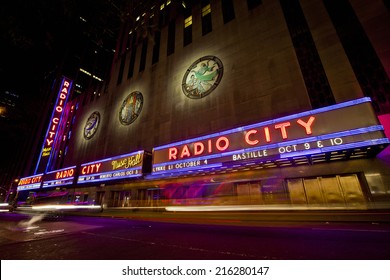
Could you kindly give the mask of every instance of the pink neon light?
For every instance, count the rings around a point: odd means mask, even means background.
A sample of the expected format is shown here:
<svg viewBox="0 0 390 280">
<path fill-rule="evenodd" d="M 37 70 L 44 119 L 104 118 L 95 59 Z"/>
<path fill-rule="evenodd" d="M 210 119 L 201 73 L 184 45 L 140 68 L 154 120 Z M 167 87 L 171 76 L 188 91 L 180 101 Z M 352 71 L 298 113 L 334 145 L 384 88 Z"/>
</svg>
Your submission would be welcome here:
<svg viewBox="0 0 390 280">
<path fill-rule="evenodd" d="M 59 99 L 58 97 L 57 103 L 54 110 L 52 119 L 50 123 L 50 129 L 46 138 L 45 145 L 44 147 L 47 148 L 51 147 L 54 141 L 56 133 L 57 133 L 59 121 L 66 101 L 71 84 L 69 81 L 64 79 L 64 81 L 60 90 Z"/>
</svg>

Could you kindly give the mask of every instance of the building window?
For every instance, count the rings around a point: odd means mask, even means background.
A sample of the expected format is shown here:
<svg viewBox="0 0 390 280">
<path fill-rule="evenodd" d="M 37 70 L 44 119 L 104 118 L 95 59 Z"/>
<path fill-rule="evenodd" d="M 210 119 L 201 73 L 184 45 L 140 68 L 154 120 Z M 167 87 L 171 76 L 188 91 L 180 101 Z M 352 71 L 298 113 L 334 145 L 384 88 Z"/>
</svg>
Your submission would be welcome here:
<svg viewBox="0 0 390 280">
<path fill-rule="evenodd" d="M 192 16 L 188 16 L 184 21 L 184 42 L 183 40 L 184 47 L 192 42 Z"/>
<path fill-rule="evenodd" d="M 212 30 L 212 24 L 211 11 L 211 7 L 209 1 L 202 1 L 202 35 L 205 35 L 211 32 Z"/>
<path fill-rule="evenodd" d="M 299 0 L 280 0 L 281 5 L 294 47 L 295 51 L 310 100 L 312 108 L 319 108 L 335 104 L 335 100 L 324 69 L 308 25 L 305 18 L 304 14 L 300 5 Z"/>
<path fill-rule="evenodd" d="M 261 4 L 262 4 L 262 0 L 247 0 L 248 10 L 251 10 L 255 8 Z"/>
<path fill-rule="evenodd" d="M 185 46 L 191 43 L 192 43 L 192 7 L 190 2 L 186 1 L 185 4 L 186 5 L 182 5 L 183 9 L 182 10 L 184 21 L 183 40 L 183 46 Z"/>
<path fill-rule="evenodd" d="M 390 80 L 383 65 L 369 39 L 349 1 L 344 0 L 334 1 L 325 0 L 324 4 L 327 10 L 335 28 L 341 43 L 343 47 L 362 90 L 364 95 L 371 98 L 373 106 L 377 114 L 386 114 L 390 113 Z"/>
<path fill-rule="evenodd" d="M 160 5 L 159 22 L 159 27 L 161 28 L 167 24 L 169 19 L 170 11 L 170 5 L 171 1 L 167 1 L 167 2 Z"/>
<path fill-rule="evenodd" d="M 125 27 L 123 27 L 121 33 L 119 41 L 120 42 L 118 51 L 118 55 L 121 55 L 123 52 L 123 43 L 125 39 L 126 41 L 126 34 L 127 28 Z"/>
<path fill-rule="evenodd" d="M 122 81 L 123 75 L 125 63 L 126 57 L 125 53 L 123 56 L 122 54 L 121 61 L 119 71 L 117 82 L 118 86 Z"/>
<path fill-rule="evenodd" d="M 184 27 L 186 28 L 191 26 L 192 24 L 192 16 L 190 16 L 184 20 Z"/>
<path fill-rule="evenodd" d="M 234 9 L 233 0 L 223 0 L 221 1 L 222 7 L 223 20 L 224 24 L 225 24 L 235 19 L 235 13 Z"/>
<path fill-rule="evenodd" d="M 175 20 L 171 20 L 169 23 L 168 30 L 168 37 L 167 54 L 168 56 L 174 53 L 175 49 Z"/>
<path fill-rule="evenodd" d="M 91 91 L 90 102 L 94 101 L 96 95 L 96 91 Z"/>
<path fill-rule="evenodd" d="M 383 0 L 383 2 L 385 6 L 386 8 L 387 6 L 387 8 L 390 12 L 390 0 Z"/>
<path fill-rule="evenodd" d="M 160 31 L 156 31 L 154 35 L 154 42 L 152 58 L 152 64 L 154 64 L 158 62 L 159 60 L 160 45 L 161 37 L 161 33 Z"/>
<path fill-rule="evenodd" d="M 131 49 L 130 60 L 128 72 L 128 79 L 132 77 L 133 77 L 135 61 L 137 48 L 136 43 L 136 36 L 133 36 L 132 44 Z"/>
<path fill-rule="evenodd" d="M 148 41 L 148 37 L 144 38 L 142 46 L 141 57 L 140 61 L 139 72 L 141 72 L 145 70 L 146 61 L 147 53 Z"/>
<path fill-rule="evenodd" d="M 135 37 L 133 34 L 133 30 L 130 30 L 128 34 L 126 45 L 126 51 L 130 49 L 131 48 L 131 44 L 133 39 L 133 37 Z"/>
</svg>

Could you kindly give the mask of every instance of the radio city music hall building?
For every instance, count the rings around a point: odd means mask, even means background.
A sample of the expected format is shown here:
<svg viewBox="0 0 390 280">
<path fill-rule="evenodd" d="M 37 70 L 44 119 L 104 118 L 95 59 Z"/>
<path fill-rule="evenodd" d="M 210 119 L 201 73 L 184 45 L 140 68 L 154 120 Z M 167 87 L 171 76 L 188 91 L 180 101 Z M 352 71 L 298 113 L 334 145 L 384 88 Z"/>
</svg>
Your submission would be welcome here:
<svg viewBox="0 0 390 280">
<path fill-rule="evenodd" d="M 58 98 L 34 174 L 21 179 L 18 187 L 19 193 L 34 192 L 77 194 L 78 201 L 91 201 L 109 207 L 153 207 L 223 205 L 249 205 L 264 208 L 329 209 L 378 207 L 390 201 L 390 158 L 387 148 L 389 141 L 390 83 L 388 75 L 390 67 L 389 10 L 384 1 L 254 0 L 204 0 L 200 1 L 146 1 L 143 10 L 128 10 L 134 19 L 122 25 L 107 91 L 99 96 L 70 97 L 77 84 L 71 77 L 64 77 L 57 89 Z"/>
</svg>

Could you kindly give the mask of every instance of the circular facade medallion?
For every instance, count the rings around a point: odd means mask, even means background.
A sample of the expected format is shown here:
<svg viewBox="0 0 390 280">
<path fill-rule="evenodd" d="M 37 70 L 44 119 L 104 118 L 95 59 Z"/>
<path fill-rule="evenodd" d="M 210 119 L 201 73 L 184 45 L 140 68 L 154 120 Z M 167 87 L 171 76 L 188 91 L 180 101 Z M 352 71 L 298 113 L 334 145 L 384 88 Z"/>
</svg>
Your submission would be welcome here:
<svg viewBox="0 0 390 280">
<path fill-rule="evenodd" d="M 142 92 L 135 91 L 131 93 L 124 99 L 124 100 L 120 108 L 119 115 L 119 119 L 122 125 L 128 125 L 134 122 L 137 118 L 141 112 L 143 104 L 143 97 L 141 93 Z"/>
<path fill-rule="evenodd" d="M 182 82 L 182 88 L 183 92 L 187 97 L 195 99 L 203 98 L 212 92 L 218 85 L 222 77 L 223 73 L 223 65 L 221 60 L 214 56 L 206 56 L 201 58 L 196 61 L 189 67 L 184 76 Z"/>
<path fill-rule="evenodd" d="M 89 117 L 84 127 L 84 138 L 88 140 L 92 138 L 95 134 L 99 126 L 100 122 L 100 113 L 96 111 L 95 110 Z"/>
</svg>

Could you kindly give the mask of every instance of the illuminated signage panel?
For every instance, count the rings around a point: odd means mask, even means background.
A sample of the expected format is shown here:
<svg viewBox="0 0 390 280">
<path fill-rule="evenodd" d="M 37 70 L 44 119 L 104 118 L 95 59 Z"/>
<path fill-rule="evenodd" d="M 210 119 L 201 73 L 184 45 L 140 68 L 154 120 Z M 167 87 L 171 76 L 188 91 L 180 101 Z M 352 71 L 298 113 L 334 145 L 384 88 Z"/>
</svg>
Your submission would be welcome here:
<svg viewBox="0 0 390 280">
<path fill-rule="evenodd" d="M 157 147 L 153 151 L 153 169 L 152 174 L 159 174 L 179 172 L 187 170 L 217 168 L 229 163 L 241 165 L 250 162 L 257 162 L 265 160 L 274 160 L 306 155 L 311 155 L 353 148 L 370 146 L 389 143 L 388 139 L 383 135 L 383 128 L 379 123 L 372 109 L 369 98 L 360 99 L 267 121 L 201 137 Z"/>
<path fill-rule="evenodd" d="M 133 153 L 105 159 L 98 161 L 87 163 L 81 165 L 79 170 L 79 174 L 77 182 L 79 184 L 85 183 L 106 181 L 122 179 L 142 176 L 142 170 L 145 151 L 138 151 Z"/>
<path fill-rule="evenodd" d="M 17 190 L 19 191 L 35 189 L 39 189 L 41 186 L 43 174 L 38 174 L 32 176 L 21 178 L 18 184 Z"/>
<path fill-rule="evenodd" d="M 67 102 L 68 97 L 71 90 L 72 80 L 68 79 L 64 77 L 61 84 L 53 111 L 50 121 L 49 125 L 42 148 L 39 160 L 35 172 L 42 172 L 46 171 L 46 169 L 49 159 L 49 157 L 52 151 L 54 142 L 58 131 L 58 129 L 61 123 L 61 119 L 63 111 Z"/>
<path fill-rule="evenodd" d="M 61 186 L 72 185 L 75 177 L 76 170 L 76 166 L 66 168 L 62 169 L 53 171 L 46 173 L 43 177 L 43 181 L 42 186 L 43 188 L 52 187 L 57 187 Z"/>
</svg>

